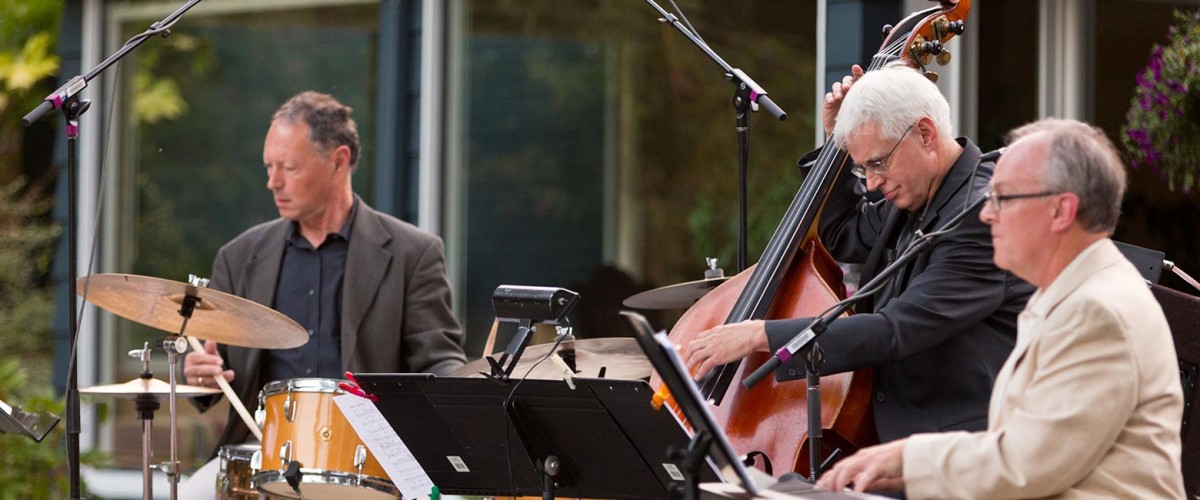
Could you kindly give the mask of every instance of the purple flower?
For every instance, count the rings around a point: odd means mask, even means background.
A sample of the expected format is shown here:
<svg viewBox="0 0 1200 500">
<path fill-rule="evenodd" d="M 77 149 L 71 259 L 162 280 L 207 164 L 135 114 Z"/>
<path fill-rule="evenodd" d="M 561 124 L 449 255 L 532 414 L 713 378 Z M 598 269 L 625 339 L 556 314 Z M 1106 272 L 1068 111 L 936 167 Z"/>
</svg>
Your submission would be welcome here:
<svg viewBox="0 0 1200 500">
<path fill-rule="evenodd" d="M 1149 145 L 1149 136 L 1144 130 L 1136 128 L 1132 128 L 1128 130 L 1127 135 L 1133 140 L 1140 146 L 1144 146 Z"/>
<path fill-rule="evenodd" d="M 1146 112 L 1150 111 L 1152 105 L 1151 100 L 1151 95 L 1143 93 L 1139 97 L 1138 101 L 1141 109 Z"/>
</svg>

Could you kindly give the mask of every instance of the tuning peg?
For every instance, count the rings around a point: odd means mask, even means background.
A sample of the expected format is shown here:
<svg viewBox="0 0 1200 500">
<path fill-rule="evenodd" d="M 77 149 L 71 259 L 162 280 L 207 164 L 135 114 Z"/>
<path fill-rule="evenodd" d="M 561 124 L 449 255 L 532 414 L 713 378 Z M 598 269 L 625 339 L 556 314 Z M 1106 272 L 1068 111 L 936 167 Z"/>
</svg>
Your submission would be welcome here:
<svg viewBox="0 0 1200 500">
<path fill-rule="evenodd" d="M 948 31 L 953 33 L 956 35 L 961 35 L 965 30 L 965 23 L 961 20 L 956 20 L 948 23 L 947 28 Z"/>
<path fill-rule="evenodd" d="M 886 39 L 894 28 L 894 26 L 890 24 L 885 24 L 882 29 L 882 35 L 883 39 L 887 40 Z"/>
<path fill-rule="evenodd" d="M 937 83 L 939 77 L 938 73 L 931 71 L 925 71 L 924 76 L 934 83 Z"/>
<path fill-rule="evenodd" d="M 939 65 L 944 66 L 950 63 L 952 56 L 951 52 L 948 50 L 944 50 L 936 56 L 936 60 Z"/>
</svg>

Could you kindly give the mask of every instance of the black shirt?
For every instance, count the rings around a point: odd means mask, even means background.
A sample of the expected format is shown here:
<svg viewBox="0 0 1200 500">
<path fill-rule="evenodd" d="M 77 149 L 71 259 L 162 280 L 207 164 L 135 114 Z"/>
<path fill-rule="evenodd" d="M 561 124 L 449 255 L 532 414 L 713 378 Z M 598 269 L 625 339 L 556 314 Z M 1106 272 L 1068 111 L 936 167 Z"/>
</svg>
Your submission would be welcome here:
<svg viewBox="0 0 1200 500">
<path fill-rule="evenodd" d="M 310 340 L 302 346 L 290 349 L 264 350 L 261 368 L 261 379 L 264 383 L 295 378 L 343 378 L 341 362 L 340 342 L 341 299 L 351 230 L 357 207 L 357 199 L 346 223 L 338 233 L 330 233 L 316 249 L 300 234 L 298 222 L 293 221 L 287 236 L 273 308 L 297 322 L 307 331 Z"/>
</svg>

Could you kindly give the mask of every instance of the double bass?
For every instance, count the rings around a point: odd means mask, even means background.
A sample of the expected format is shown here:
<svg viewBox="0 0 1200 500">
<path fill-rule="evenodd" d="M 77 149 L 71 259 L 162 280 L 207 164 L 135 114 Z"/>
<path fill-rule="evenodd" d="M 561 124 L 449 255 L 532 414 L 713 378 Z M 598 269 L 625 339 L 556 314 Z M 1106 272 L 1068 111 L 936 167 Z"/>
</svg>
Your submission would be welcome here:
<svg viewBox="0 0 1200 500">
<path fill-rule="evenodd" d="M 835 178 L 850 163 L 847 153 L 826 146 L 810 170 L 756 265 L 742 272 L 704 296 L 681 317 L 668 336 L 676 345 L 687 345 L 697 334 L 720 325 L 756 319 L 788 318 L 816 316 L 845 296 L 840 269 L 818 239 L 816 221 Z M 809 471 L 808 444 L 807 386 L 801 381 L 780 383 L 769 377 L 748 390 L 740 382 L 770 357 L 765 353 L 756 353 L 743 360 L 718 367 L 698 382 L 703 396 L 714 405 L 711 409 L 737 454 L 766 456 L 765 469 L 777 476 L 790 471 Z M 909 15 L 893 27 L 885 27 L 885 41 L 870 63 L 869 72 L 899 59 L 921 71 L 936 59 L 940 65 L 949 61 L 943 43 L 962 33 L 971 0 L 939 0 L 939 6 Z M 870 369 L 821 377 L 822 457 L 839 448 L 845 455 L 878 441 L 871 408 L 872 380 Z M 663 387 L 656 396 L 656 402 L 675 406 Z M 652 386 L 662 385 L 655 375 L 651 381 Z"/>
</svg>

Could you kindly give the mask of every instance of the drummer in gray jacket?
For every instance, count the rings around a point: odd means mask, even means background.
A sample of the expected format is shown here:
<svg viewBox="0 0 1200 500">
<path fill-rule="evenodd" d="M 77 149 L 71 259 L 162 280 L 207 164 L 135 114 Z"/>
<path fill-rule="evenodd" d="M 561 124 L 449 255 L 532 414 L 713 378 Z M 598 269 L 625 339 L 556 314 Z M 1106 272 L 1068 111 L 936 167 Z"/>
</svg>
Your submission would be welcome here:
<svg viewBox="0 0 1200 500">
<path fill-rule="evenodd" d="M 216 388 L 215 375 L 226 378 L 247 408 L 256 408 L 259 391 L 269 382 L 301 378 L 342 379 L 344 372 L 421 372 L 446 374 L 465 363 L 461 330 L 451 310 L 451 296 L 441 238 L 371 208 L 351 190 L 351 176 L 361 156 L 359 136 L 350 109 L 331 96 L 309 91 L 293 96 L 275 112 L 263 148 L 263 166 L 280 218 L 253 227 L 220 248 L 213 265 L 211 287 L 272 307 L 299 323 L 310 337 L 303 346 L 289 349 L 263 350 L 205 343 L 204 352 L 191 352 L 184 359 L 185 383 Z M 250 436 L 249 430 L 233 410 L 218 445 L 245 442 Z M 199 402 L 203 411 L 216 402 L 216 398 Z"/>
</svg>

